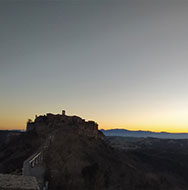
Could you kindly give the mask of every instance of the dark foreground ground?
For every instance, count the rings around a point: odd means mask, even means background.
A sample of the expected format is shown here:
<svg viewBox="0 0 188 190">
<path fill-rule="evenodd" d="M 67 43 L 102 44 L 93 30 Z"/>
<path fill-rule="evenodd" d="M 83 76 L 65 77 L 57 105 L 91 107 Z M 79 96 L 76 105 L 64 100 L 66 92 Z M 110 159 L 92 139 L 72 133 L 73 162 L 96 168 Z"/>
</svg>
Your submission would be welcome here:
<svg viewBox="0 0 188 190">
<path fill-rule="evenodd" d="M 169 139 L 147 138 L 123 137 L 111 136 L 113 137 L 106 137 L 106 141 L 116 150 L 118 150 L 123 153 L 127 157 L 128 161 L 132 161 L 132 163 L 144 173 L 146 173 L 154 179 L 158 177 L 161 178 L 161 184 L 166 181 L 169 185 L 176 186 L 176 189 L 188 189 L 188 161 L 187 163 L 188 157 L 188 139 Z"/>
<path fill-rule="evenodd" d="M 175 140 L 167 139 L 145 138 L 111 137 L 106 137 L 104 141 L 103 140 L 59 131 L 53 142 L 48 148 L 45 155 L 45 160 L 47 171 L 46 178 L 49 182 L 49 189 L 52 190 L 107 190 L 188 190 L 188 140 Z M 40 145 L 45 141 L 45 137 L 40 137 L 35 134 L 0 132 L 0 173 L 8 173 L 21 174 L 23 161 L 30 155 L 35 152 Z"/>
</svg>

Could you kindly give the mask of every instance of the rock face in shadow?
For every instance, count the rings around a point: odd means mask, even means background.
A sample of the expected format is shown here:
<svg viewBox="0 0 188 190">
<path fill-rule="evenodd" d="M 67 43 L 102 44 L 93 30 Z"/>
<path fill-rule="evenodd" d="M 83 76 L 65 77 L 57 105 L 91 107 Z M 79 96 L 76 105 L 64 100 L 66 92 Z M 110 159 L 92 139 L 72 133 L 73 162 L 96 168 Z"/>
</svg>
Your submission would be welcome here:
<svg viewBox="0 0 188 190">
<path fill-rule="evenodd" d="M 93 190 L 112 189 L 122 189 L 130 184 L 131 176 L 135 170 L 134 168 L 130 166 L 121 159 L 118 154 L 114 154 L 113 150 L 100 139 L 96 139 L 92 137 L 90 137 L 68 133 L 61 131 L 56 136 L 53 142 L 50 146 L 46 154 L 46 161 L 48 168 L 49 189 L 70 189 L 68 190 L 79 189 L 87 190 L 89 189 Z"/>
</svg>

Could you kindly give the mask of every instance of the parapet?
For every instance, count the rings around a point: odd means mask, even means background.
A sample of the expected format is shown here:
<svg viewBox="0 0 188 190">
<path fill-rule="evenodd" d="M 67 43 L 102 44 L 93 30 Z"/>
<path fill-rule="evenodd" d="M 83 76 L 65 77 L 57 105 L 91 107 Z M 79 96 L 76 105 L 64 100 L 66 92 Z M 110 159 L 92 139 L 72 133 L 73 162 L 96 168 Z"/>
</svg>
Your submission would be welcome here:
<svg viewBox="0 0 188 190">
<path fill-rule="evenodd" d="M 4 174 L 0 174 L 0 189 L 3 190 L 34 190 L 40 190 L 38 184 L 38 183 L 35 177 L 30 176 L 16 175 Z"/>
</svg>

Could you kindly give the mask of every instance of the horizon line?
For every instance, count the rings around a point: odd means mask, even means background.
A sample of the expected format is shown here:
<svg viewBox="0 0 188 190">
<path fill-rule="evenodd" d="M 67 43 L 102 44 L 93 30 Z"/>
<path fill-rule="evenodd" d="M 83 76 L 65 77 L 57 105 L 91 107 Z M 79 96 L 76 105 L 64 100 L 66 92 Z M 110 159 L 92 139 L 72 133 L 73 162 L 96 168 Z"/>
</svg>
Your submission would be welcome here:
<svg viewBox="0 0 188 190">
<path fill-rule="evenodd" d="M 144 132 L 148 132 L 159 133 L 163 133 L 178 134 L 188 134 L 188 132 L 173 132 L 163 131 L 159 131 L 145 130 L 132 130 L 125 128 L 113 128 L 105 129 L 101 128 L 97 130 L 105 130 L 103 131 L 112 130 L 125 130 L 135 132 L 141 131 Z M 22 131 L 23 132 L 27 130 L 25 129 L 19 129 L 9 128 L 5 129 L 1 128 L 3 129 L 0 128 L 0 131 Z"/>
</svg>

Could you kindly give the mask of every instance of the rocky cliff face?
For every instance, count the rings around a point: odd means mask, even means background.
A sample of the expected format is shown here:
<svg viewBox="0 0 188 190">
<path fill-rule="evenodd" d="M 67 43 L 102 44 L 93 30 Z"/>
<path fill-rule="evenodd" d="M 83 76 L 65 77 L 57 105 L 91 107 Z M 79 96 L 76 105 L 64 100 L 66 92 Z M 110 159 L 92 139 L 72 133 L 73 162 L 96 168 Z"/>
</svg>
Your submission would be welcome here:
<svg viewBox="0 0 188 190">
<path fill-rule="evenodd" d="M 128 189 L 125 187 L 130 187 L 133 177 L 135 177 L 134 189 L 140 179 L 136 173 L 133 167 L 128 165 L 123 159 L 119 157 L 119 154 L 113 151 L 103 140 L 90 137 L 83 135 L 78 135 L 70 133 L 66 133 L 62 130 L 57 134 L 55 136 L 54 141 L 50 144 L 45 156 L 46 163 L 47 167 L 47 179 L 49 182 L 49 190 L 59 190 L 63 189 L 68 190 L 76 190 L 74 189 L 83 190 L 118 190 Z M 127 188 L 130 190 L 132 188 Z"/>
<path fill-rule="evenodd" d="M 65 113 L 64 111 L 62 115 L 59 114 L 55 115 L 50 113 L 46 115 L 42 116 L 39 116 L 35 118 L 34 122 L 29 121 L 27 124 L 27 132 L 34 132 L 38 134 L 39 135 L 46 135 L 54 131 L 63 130 L 69 132 L 80 134 L 92 137 L 99 138 L 103 139 L 104 137 L 103 133 L 98 130 L 98 125 L 96 122 L 92 121 L 86 121 L 83 119 L 77 116 L 66 116 Z"/>
</svg>

